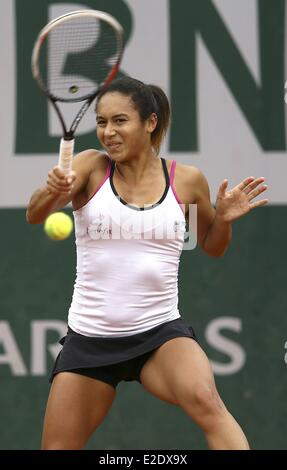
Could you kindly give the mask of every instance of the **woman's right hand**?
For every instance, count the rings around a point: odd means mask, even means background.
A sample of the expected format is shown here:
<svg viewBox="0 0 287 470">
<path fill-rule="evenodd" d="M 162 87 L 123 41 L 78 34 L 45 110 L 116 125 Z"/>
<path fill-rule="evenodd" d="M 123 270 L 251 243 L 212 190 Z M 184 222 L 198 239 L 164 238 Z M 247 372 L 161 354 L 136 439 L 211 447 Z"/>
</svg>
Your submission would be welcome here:
<svg viewBox="0 0 287 470">
<path fill-rule="evenodd" d="M 50 193 L 56 195 L 67 195 L 71 194 L 73 187 L 74 182 L 76 178 L 76 173 L 73 171 L 67 175 L 56 165 L 48 174 L 46 185 L 47 188 Z"/>
</svg>

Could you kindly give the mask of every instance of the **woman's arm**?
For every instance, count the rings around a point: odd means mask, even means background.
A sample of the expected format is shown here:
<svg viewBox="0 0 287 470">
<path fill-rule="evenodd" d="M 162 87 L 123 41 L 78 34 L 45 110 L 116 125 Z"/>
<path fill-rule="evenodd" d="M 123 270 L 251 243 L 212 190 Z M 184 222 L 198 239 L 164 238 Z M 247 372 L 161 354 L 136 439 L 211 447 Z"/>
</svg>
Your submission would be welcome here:
<svg viewBox="0 0 287 470">
<path fill-rule="evenodd" d="M 264 183 L 264 178 L 260 178 L 248 177 L 231 190 L 227 191 L 228 181 L 224 180 L 219 189 L 217 196 L 215 209 L 211 203 L 209 185 L 204 175 L 195 167 L 178 164 L 175 179 L 176 192 L 186 207 L 186 213 L 188 214 L 190 209 L 189 204 L 196 204 L 197 208 L 197 242 L 206 253 L 212 256 L 222 256 L 228 247 L 232 237 L 232 224 L 234 221 L 255 208 L 265 205 L 269 200 L 263 199 L 256 202 L 251 201 L 268 188 Z"/>
<path fill-rule="evenodd" d="M 234 221 L 246 214 L 255 208 L 267 204 L 268 200 L 264 199 L 252 203 L 252 200 L 268 188 L 263 183 L 265 178 L 260 178 L 248 177 L 231 190 L 227 192 L 228 181 L 224 180 L 219 189 L 216 201 L 216 208 L 214 209 L 211 204 L 208 184 L 204 176 L 199 172 L 197 176 L 196 192 L 197 196 L 196 200 L 198 217 L 198 240 L 204 251 L 212 256 L 222 256 L 228 247 L 231 240 L 232 234 L 231 226 Z"/>
<path fill-rule="evenodd" d="M 94 156 L 99 153 L 98 152 L 87 150 L 76 156 L 73 161 L 73 170 L 71 174 L 66 176 L 57 165 L 49 172 L 46 185 L 43 187 L 36 190 L 33 194 L 27 207 L 26 216 L 27 221 L 32 224 L 36 224 L 44 222 L 48 215 L 63 208 L 70 202 L 74 200 L 80 192 L 84 190 L 88 183 L 90 175 L 93 169 Z"/>
</svg>

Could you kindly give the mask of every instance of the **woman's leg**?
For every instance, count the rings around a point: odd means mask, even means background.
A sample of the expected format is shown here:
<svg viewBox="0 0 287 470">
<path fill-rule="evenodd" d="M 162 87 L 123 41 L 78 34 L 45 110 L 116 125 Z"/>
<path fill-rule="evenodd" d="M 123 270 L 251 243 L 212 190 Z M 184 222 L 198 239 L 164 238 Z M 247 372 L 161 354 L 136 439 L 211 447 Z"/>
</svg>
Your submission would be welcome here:
<svg viewBox="0 0 287 470">
<path fill-rule="evenodd" d="M 47 405 L 44 423 L 42 442 L 42 450 L 52 449 L 73 450 L 82 449 L 85 445 L 89 438 L 106 416 L 112 404 L 116 394 L 114 387 L 107 383 L 77 373 L 65 372 L 61 372 L 56 375 L 53 381 L 50 392 Z"/>
<path fill-rule="evenodd" d="M 161 399 L 179 406 L 200 426 L 205 434 L 210 449 L 243 450 L 249 449 L 248 443 L 243 431 L 224 405 L 217 391 L 212 370 L 208 358 L 196 341 L 190 338 L 180 337 L 168 341 L 155 351 L 143 367 L 140 376 L 141 382 L 147 391 Z"/>
</svg>

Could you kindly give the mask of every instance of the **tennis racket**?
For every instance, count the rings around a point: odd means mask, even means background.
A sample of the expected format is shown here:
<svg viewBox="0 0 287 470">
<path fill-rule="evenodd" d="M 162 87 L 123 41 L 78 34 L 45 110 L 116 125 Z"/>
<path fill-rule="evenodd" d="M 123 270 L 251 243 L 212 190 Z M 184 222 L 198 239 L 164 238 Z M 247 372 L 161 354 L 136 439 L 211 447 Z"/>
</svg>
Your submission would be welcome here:
<svg viewBox="0 0 287 470">
<path fill-rule="evenodd" d="M 113 80 L 118 71 L 123 52 L 123 28 L 113 16 L 104 12 L 95 10 L 80 10 L 63 15 L 48 23 L 40 32 L 35 42 L 32 54 L 32 74 L 38 85 L 53 105 L 61 124 L 63 135 L 61 140 L 58 165 L 65 174 L 71 173 L 74 147 L 74 134 L 85 113 L 99 92 Z M 80 103 L 70 127 L 66 124 L 63 113 L 59 107 L 59 103 Z"/>
</svg>

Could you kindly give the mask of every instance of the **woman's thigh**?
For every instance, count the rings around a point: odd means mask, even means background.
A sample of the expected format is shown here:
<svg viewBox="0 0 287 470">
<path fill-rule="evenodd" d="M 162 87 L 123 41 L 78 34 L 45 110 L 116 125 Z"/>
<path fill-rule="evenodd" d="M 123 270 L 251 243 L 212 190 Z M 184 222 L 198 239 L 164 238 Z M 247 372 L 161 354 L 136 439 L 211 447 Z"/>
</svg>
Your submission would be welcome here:
<svg viewBox="0 0 287 470">
<path fill-rule="evenodd" d="M 200 395 L 205 391 L 217 394 L 215 384 L 214 378 L 210 363 L 205 353 L 196 341 L 191 338 L 179 337 L 168 341 L 158 348 L 142 368 L 140 377 L 143 387 L 152 394 L 163 400 L 173 404 L 180 405 L 186 400 L 190 400 L 192 396 Z"/>
<path fill-rule="evenodd" d="M 61 372 L 56 375 L 53 381 L 48 399 L 44 423 L 42 445 L 42 449 L 79 449 L 83 448 L 90 436 L 100 424 L 108 412 L 114 400 L 116 393 L 114 387 L 104 382 L 77 373 L 65 372 Z"/>
</svg>

